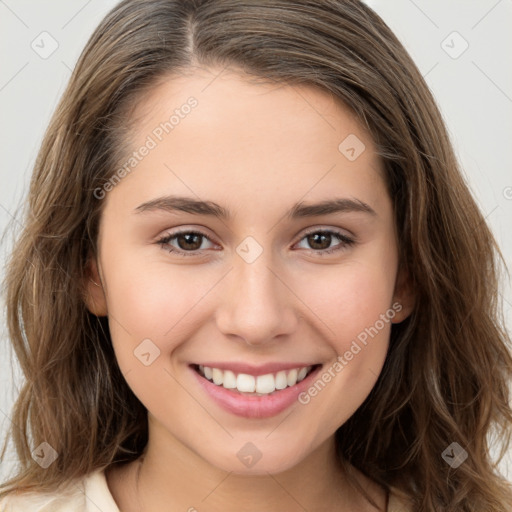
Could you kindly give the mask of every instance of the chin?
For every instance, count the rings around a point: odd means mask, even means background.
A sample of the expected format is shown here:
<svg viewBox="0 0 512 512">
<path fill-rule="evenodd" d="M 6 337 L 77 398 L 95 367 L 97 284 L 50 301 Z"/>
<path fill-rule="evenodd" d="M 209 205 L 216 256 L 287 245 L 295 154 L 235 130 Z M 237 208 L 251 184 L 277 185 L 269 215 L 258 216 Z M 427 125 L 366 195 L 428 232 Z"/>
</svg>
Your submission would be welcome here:
<svg viewBox="0 0 512 512">
<path fill-rule="evenodd" d="M 268 442 L 261 441 L 261 442 L 256 441 L 253 443 L 249 441 L 241 443 L 238 441 L 231 444 L 224 452 L 216 454 L 209 454 L 206 458 L 203 454 L 203 458 L 209 463 L 224 471 L 243 476 L 262 476 L 281 473 L 290 469 L 301 463 L 307 454 L 303 454 L 301 448 L 294 446 L 288 446 L 284 451 L 282 448 L 283 441 L 281 441 L 281 449 L 269 446 Z M 258 444 L 261 448 L 261 450 L 257 448 Z M 236 449 L 232 450 L 235 445 Z"/>
</svg>

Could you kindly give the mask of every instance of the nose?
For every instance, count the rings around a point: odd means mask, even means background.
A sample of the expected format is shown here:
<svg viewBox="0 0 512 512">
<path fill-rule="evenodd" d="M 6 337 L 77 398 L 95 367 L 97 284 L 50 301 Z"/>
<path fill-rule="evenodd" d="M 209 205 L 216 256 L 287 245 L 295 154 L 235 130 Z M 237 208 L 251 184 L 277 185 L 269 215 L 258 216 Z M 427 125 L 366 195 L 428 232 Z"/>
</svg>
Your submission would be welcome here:
<svg viewBox="0 0 512 512">
<path fill-rule="evenodd" d="M 294 307 L 294 295 L 282 273 L 275 269 L 270 257 L 266 255 L 268 251 L 263 251 L 259 258 L 252 263 L 248 263 L 236 255 L 234 261 L 234 268 L 226 277 L 227 281 L 221 293 L 220 305 L 217 309 L 216 318 L 218 329 L 226 336 L 243 341 L 249 345 L 265 345 L 282 339 L 296 330 L 298 323 L 298 315 Z"/>
</svg>

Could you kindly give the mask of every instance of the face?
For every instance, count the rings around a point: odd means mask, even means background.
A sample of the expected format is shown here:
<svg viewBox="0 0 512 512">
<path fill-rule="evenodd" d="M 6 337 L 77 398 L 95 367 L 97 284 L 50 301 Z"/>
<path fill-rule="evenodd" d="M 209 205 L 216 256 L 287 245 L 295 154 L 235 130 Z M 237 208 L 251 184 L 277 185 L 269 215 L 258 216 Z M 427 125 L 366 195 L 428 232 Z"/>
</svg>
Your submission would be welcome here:
<svg viewBox="0 0 512 512">
<path fill-rule="evenodd" d="M 325 92 L 308 86 L 267 85 L 252 83 L 237 73 L 202 70 L 161 83 L 137 106 L 131 143 L 134 154 L 127 155 L 125 171 L 106 194 L 100 226 L 98 258 L 92 266 L 101 288 L 91 285 L 88 304 L 92 312 L 108 315 L 116 358 L 129 386 L 148 410 L 151 443 L 177 443 L 218 468 L 239 473 L 279 472 L 296 465 L 333 439 L 334 433 L 359 407 L 375 384 L 386 357 L 391 323 L 401 321 L 409 311 L 396 285 L 398 261 L 392 206 L 383 177 L 383 170 L 370 137 L 348 108 Z"/>
</svg>

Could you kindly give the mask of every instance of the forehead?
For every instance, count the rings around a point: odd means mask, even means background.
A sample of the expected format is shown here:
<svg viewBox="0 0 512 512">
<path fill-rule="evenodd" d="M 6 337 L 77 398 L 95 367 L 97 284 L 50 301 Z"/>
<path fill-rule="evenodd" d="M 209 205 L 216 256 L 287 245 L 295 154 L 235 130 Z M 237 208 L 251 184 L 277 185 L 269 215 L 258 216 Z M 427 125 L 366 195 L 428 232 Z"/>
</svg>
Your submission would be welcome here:
<svg viewBox="0 0 512 512">
<path fill-rule="evenodd" d="M 191 97 L 197 100 L 198 108 L 194 108 L 194 118 L 199 119 L 203 125 L 207 120 L 221 128 L 229 125 L 247 128 L 240 135 L 253 134 L 259 130 L 261 135 L 285 128 L 294 132 L 308 132 L 309 137 L 314 137 L 315 133 L 324 134 L 328 129 L 339 138 L 347 130 L 358 133 L 368 139 L 370 135 L 359 122 L 355 114 L 344 102 L 329 91 L 310 84 L 293 85 L 280 82 L 272 82 L 266 79 L 231 70 L 211 68 L 191 68 L 177 75 L 171 75 L 160 78 L 156 84 L 142 95 L 130 114 L 132 126 L 145 132 L 150 131 L 156 118 L 168 120 L 173 113 L 180 110 Z"/>
<path fill-rule="evenodd" d="M 126 192 L 131 190 L 146 199 L 162 194 L 161 188 L 171 189 L 211 198 L 213 191 L 217 199 L 240 200 L 240 207 L 248 197 L 270 197 L 273 191 L 280 190 L 280 202 L 286 203 L 308 194 L 310 199 L 342 186 L 351 194 L 363 194 L 368 202 L 379 202 L 378 193 L 382 192 L 382 167 L 369 133 L 345 104 L 327 91 L 312 86 L 269 83 L 232 71 L 201 68 L 184 74 L 163 79 L 140 99 L 133 109 L 130 117 L 131 135 L 131 150 L 136 151 L 151 141 L 151 150 L 139 161 L 122 184 Z"/>
</svg>

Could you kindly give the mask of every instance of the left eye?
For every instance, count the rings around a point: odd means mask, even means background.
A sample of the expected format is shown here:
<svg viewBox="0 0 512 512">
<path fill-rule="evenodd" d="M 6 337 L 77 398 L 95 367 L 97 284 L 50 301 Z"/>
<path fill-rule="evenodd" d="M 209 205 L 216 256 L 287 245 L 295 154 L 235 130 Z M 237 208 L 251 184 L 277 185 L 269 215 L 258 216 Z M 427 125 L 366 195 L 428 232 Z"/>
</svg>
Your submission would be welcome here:
<svg viewBox="0 0 512 512">
<path fill-rule="evenodd" d="M 316 253 L 323 254 L 329 254 L 336 251 L 341 250 L 349 246 L 354 244 L 354 240 L 342 233 L 337 231 L 327 230 L 317 230 L 306 234 L 300 241 L 306 241 L 309 245 Z M 331 246 L 332 240 L 339 240 L 338 244 Z"/>
<path fill-rule="evenodd" d="M 185 231 L 167 235 L 156 242 L 171 253 L 175 253 L 181 256 L 190 256 L 197 255 L 199 252 L 208 248 L 203 246 L 203 242 L 206 241 L 213 244 L 212 240 L 206 235 L 200 232 L 194 231 Z M 300 241 L 299 246 L 304 240 L 310 247 L 301 247 L 320 255 L 342 250 L 356 242 L 341 232 L 329 230 L 318 230 L 307 233 Z M 331 243 L 336 240 L 340 242 L 332 246 Z"/>
<path fill-rule="evenodd" d="M 205 249 L 202 245 L 203 239 L 211 241 L 205 234 L 199 232 L 189 231 L 184 231 L 173 234 L 169 234 L 157 241 L 157 243 L 166 248 L 170 252 L 180 253 L 185 256 L 194 255 L 189 253 L 200 250 Z M 172 241 L 176 242 L 178 247 L 177 247 L 170 242 Z"/>
</svg>

